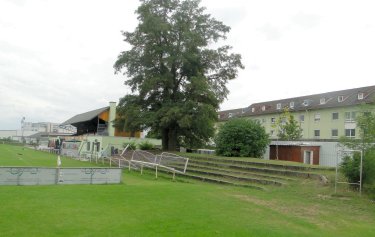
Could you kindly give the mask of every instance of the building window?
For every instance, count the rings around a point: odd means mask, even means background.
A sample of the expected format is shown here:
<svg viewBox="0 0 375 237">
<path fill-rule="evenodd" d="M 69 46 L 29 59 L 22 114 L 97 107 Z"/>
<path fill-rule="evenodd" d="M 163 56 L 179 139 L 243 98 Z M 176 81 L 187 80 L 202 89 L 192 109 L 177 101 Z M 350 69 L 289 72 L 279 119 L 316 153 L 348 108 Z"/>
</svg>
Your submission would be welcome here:
<svg viewBox="0 0 375 237">
<path fill-rule="evenodd" d="M 332 129 L 331 132 L 331 136 L 334 137 L 338 137 L 338 129 Z"/>
<path fill-rule="evenodd" d="M 320 104 L 325 104 L 326 100 L 325 102 L 325 98 L 321 98 L 320 100 Z"/>
<path fill-rule="evenodd" d="M 304 100 L 303 104 L 304 106 L 308 106 L 309 104 L 309 100 Z"/>
<path fill-rule="evenodd" d="M 228 114 L 228 118 L 230 118 L 234 115 L 231 113 L 230 113 Z"/>
<path fill-rule="evenodd" d="M 304 115 L 300 115 L 299 118 L 300 122 L 304 122 L 305 118 L 305 116 Z"/>
<path fill-rule="evenodd" d="M 278 103 L 277 105 L 277 109 L 280 110 L 281 108 L 281 103 Z"/>
<path fill-rule="evenodd" d="M 318 138 L 319 136 L 320 138 L 320 130 L 314 130 L 314 137 Z"/>
<path fill-rule="evenodd" d="M 332 115 L 332 120 L 338 120 L 339 118 L 339 113 L 337 112 L 333 112 Z"/>
<path fill-rule="evenodd" d="M 362 100 L 364 98 L 364 94 L 362 93 L 358 93 L 358 100 Z"/>
<path fill-rule="evenodd" d="M 345 129 L 345 136 L 348 137 L 355 137 L 355 129 Z"/>
<path fill-rule="evenodd" d="M 290 102 L 289 106 L 290 108 L 294 108 L 294 101 Z"/>
<path fill-rule="evenodd" d="M 263 104 L 262 109 L 262 111 L 265 111 L 265 106 Z"/>
<path fill-rule="evenodd" d="M 354 122 L 356 117 L 356 112 L 345 112 L 345 121 L 348 122 Z"/>
<path fill-rule="evenodd" d="M 220 119 L 220 114 L 218 114 L 218 119 Z"/>
<path fill-rule="evenodd" d="M 273 116 L 271 119 L 271 123 L 274 124 L 276 120 Z"/>
<path fill-rule="evenodd" d="M 320 114 L 321 113 L 316 113 L 314 116 L 314 120 L 315 122 L 319 122 L 321 117 Z"/>
<path fill-rule="evenodd" d="M 255 107 L 251 108 L 251 112 L 255 112 L 255 108 L 253 108 Z"/>
<path fill-rule="evenodd" d="M 340 102 L 344 101 L 344 96 L 338 96 L 338 102 Z"/>
</svg>

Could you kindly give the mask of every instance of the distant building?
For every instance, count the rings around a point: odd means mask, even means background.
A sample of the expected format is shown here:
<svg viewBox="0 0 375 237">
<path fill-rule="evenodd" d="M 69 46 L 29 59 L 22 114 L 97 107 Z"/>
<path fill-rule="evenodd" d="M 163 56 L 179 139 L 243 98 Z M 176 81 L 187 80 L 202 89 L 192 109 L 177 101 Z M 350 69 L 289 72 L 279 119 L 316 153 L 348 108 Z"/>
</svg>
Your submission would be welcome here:
<svg viewBox="0 0 375 237">
<path fill-rule="evenodd" d="M 264 127 L 272 139 L 277 139 L 277 132 L 275 126 L 277 119 L 283 111 L 283 108 L 288 108 L 291 113 L 298 122 L 303 130 L 302 139 L 315 140 L 336 140 L 342 136 L 353 138 L 359 138 L 358 129 L 356 125 L 355 119 L 362 111 L 362 105 L 370 105 L 370 112 L 375 112 L 375 86 L 364 87 L 311 95 L 271 101 L 256 103 L 244 108 L 222 111 L 218 112 L 218 118 L 220 122 L 224 122 L 232 118 L 239 117 L 243 117 L 258 120 Z"/>
<path fill-rule="evenodd" d="M 6 139 L 14 137 L 12 136 L 17 136 L 17 130 L 0 130 L 0 139 Z"/>
<path fill-rule="evenodd" d="M 32 132 L 39 133 L 37 132 L 52 133 L 63 133 L 72 134 L 76 133 L 76 129 L 74 126 L 70 126 L 68 125 L 62 126 L 58 123 L 44 122 L 39 122 L 35 123 L 31 122 L 24 122 L 22 130 L 25 132 Z"/>
<path fill-rule="evenodd" d="M 9 138 L 12 140 L 19 141 L 21 142 L 23 138 L 26 143 L 35 142 L 39 141 L 41 139 L 48 139 L 48 137 L 66 136 L 70 136 L 76 133 L 76 128 L 73 126 L 62 126 L 58 123 L 46 122 L 23 122 L 21 128 L 17 130 L 0 130 L 0 139 L 5 139 Z"/>
<path fill-rule="evenodd" d="M 84 135 L 114 136 L 119 137 L 135 137 L 139 138 L 143 135 L 141 131 L 133 132 L 125 131 L 121 131 L 113 126 L 113 123 L 116 117 L 116 102 L 110 102 L 110 106 L 105 107 L 98 109 L 82 113 L 74 116 L 61 124 L 60 127 L 71 126 L 75 127 L 76 131 L 75 136 Z"/>
<path fill-rule="evenodd" d="M 66 139 L 62 146 L 62 154 L 70 156 L 77 156 L 90 159 L 97 158 L 104 156 L 108 157 L 115 154 L 124 149 L 126 143 L 132 143 L 137 144 L 145 141 L 143 132 L 139 131 L 133 132 L 127 131 L 123 131 L 113 126 L 116 115 L 116 102 L 110 102 L 109 106 L 78 114 L 67 120 L 60 125 L 61 127 L 68 126 L 73 126 L 76 128 L 76 132 L 71 138 L 71 140 Z M 161 147 L 161 140 L 155 139 L 146 139 L 157 147 Z"/>
</svg>

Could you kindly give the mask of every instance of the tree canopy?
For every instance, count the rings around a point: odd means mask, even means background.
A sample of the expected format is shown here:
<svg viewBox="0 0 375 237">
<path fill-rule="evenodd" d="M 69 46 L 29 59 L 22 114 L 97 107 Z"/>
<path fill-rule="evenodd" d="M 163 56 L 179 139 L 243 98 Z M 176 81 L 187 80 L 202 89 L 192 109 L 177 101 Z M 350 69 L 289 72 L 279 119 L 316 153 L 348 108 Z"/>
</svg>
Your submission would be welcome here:
<svg viewBox="0 0 375 237">
<path fill-rule="evenodd" d="M 294 116 L 290 113 L 288 108 L 284 108 L 282 113 L 277 119 L 275 125 L 276 130 L 277 128 L 277 135 L 279 139 L 284 140 L 297 140 L 301 138 L 302 136 L 302 129 L 300 125 L 294 118 Z"/>
<path fill-rule="evenodd" d="M 164 150 L 174 150 L 178 143 L 188 146 L 197 146 L 214 135 L 214 124 L 217 119 L 217 109 L 228 93 L 227 82 L 237 76 L 239 68 L 243 68 L 240 54 L 230 53 L 231 47 L 227 45 L 215 47 L 219 40 L 225 39 L 230 28 L 206 13 L 199 0 L 141 0 L 141 4 L 136 11 L 139 23 L 133 32 L 123 32 L 124 40 L 132 47 L 128 50 L 121 52 L 114 66 L 116 73 L 123 72 L 127 77 L 125 84 L 131 88 L 132 93 L 121 98 L 118 107 L 119 117 L 115 122 L 115 126 L 133 131 L 149 128 L 155 133 L 160 134 Z"/>
<path fill-rule="evenodd" d="M 255 157 L 259 158 L 263 155 L 266 148 L 269 143 L 269 137 L 264 128 L 259 122 L 254 120 L 241 118 L 238 118 L 230 120 L 221 126 L 215 140 L 216 146 L 216 153 L 219 155 L 230 156 Z"/>
</svg>

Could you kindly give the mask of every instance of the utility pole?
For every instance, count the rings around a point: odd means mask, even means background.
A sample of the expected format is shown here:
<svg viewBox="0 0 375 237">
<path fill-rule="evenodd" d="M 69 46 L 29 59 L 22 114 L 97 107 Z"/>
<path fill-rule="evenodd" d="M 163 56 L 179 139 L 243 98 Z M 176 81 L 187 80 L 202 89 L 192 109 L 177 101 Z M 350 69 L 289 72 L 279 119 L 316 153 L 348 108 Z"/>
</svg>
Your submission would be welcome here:
<svg viewBox="0 0 375 237">
<path fill-rule="evenodd" d="M 24 142 L 24 127 L 25 117 L 22 117 L 21 122 L 21 140 L 23 144 Z"/>
</svg>

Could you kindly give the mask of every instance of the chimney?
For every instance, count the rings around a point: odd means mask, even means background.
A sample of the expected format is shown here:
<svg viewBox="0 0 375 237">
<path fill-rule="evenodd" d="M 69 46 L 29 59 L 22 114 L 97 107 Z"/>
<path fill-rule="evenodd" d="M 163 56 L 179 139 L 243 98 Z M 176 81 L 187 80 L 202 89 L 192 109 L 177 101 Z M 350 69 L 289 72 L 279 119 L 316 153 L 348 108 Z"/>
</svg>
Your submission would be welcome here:
<svg viewBox="0 0 375 237">
<path fill-rule="evenodd" d="M 108 130 L 108 135 L 110 136 L 114 136 L 115 134 L 115 128 L 113 126 L 114 123 L 112 122 L 115 120 L 116 116 L 116 102 L 109 102 L 109 113 Z"/>
</svg>

